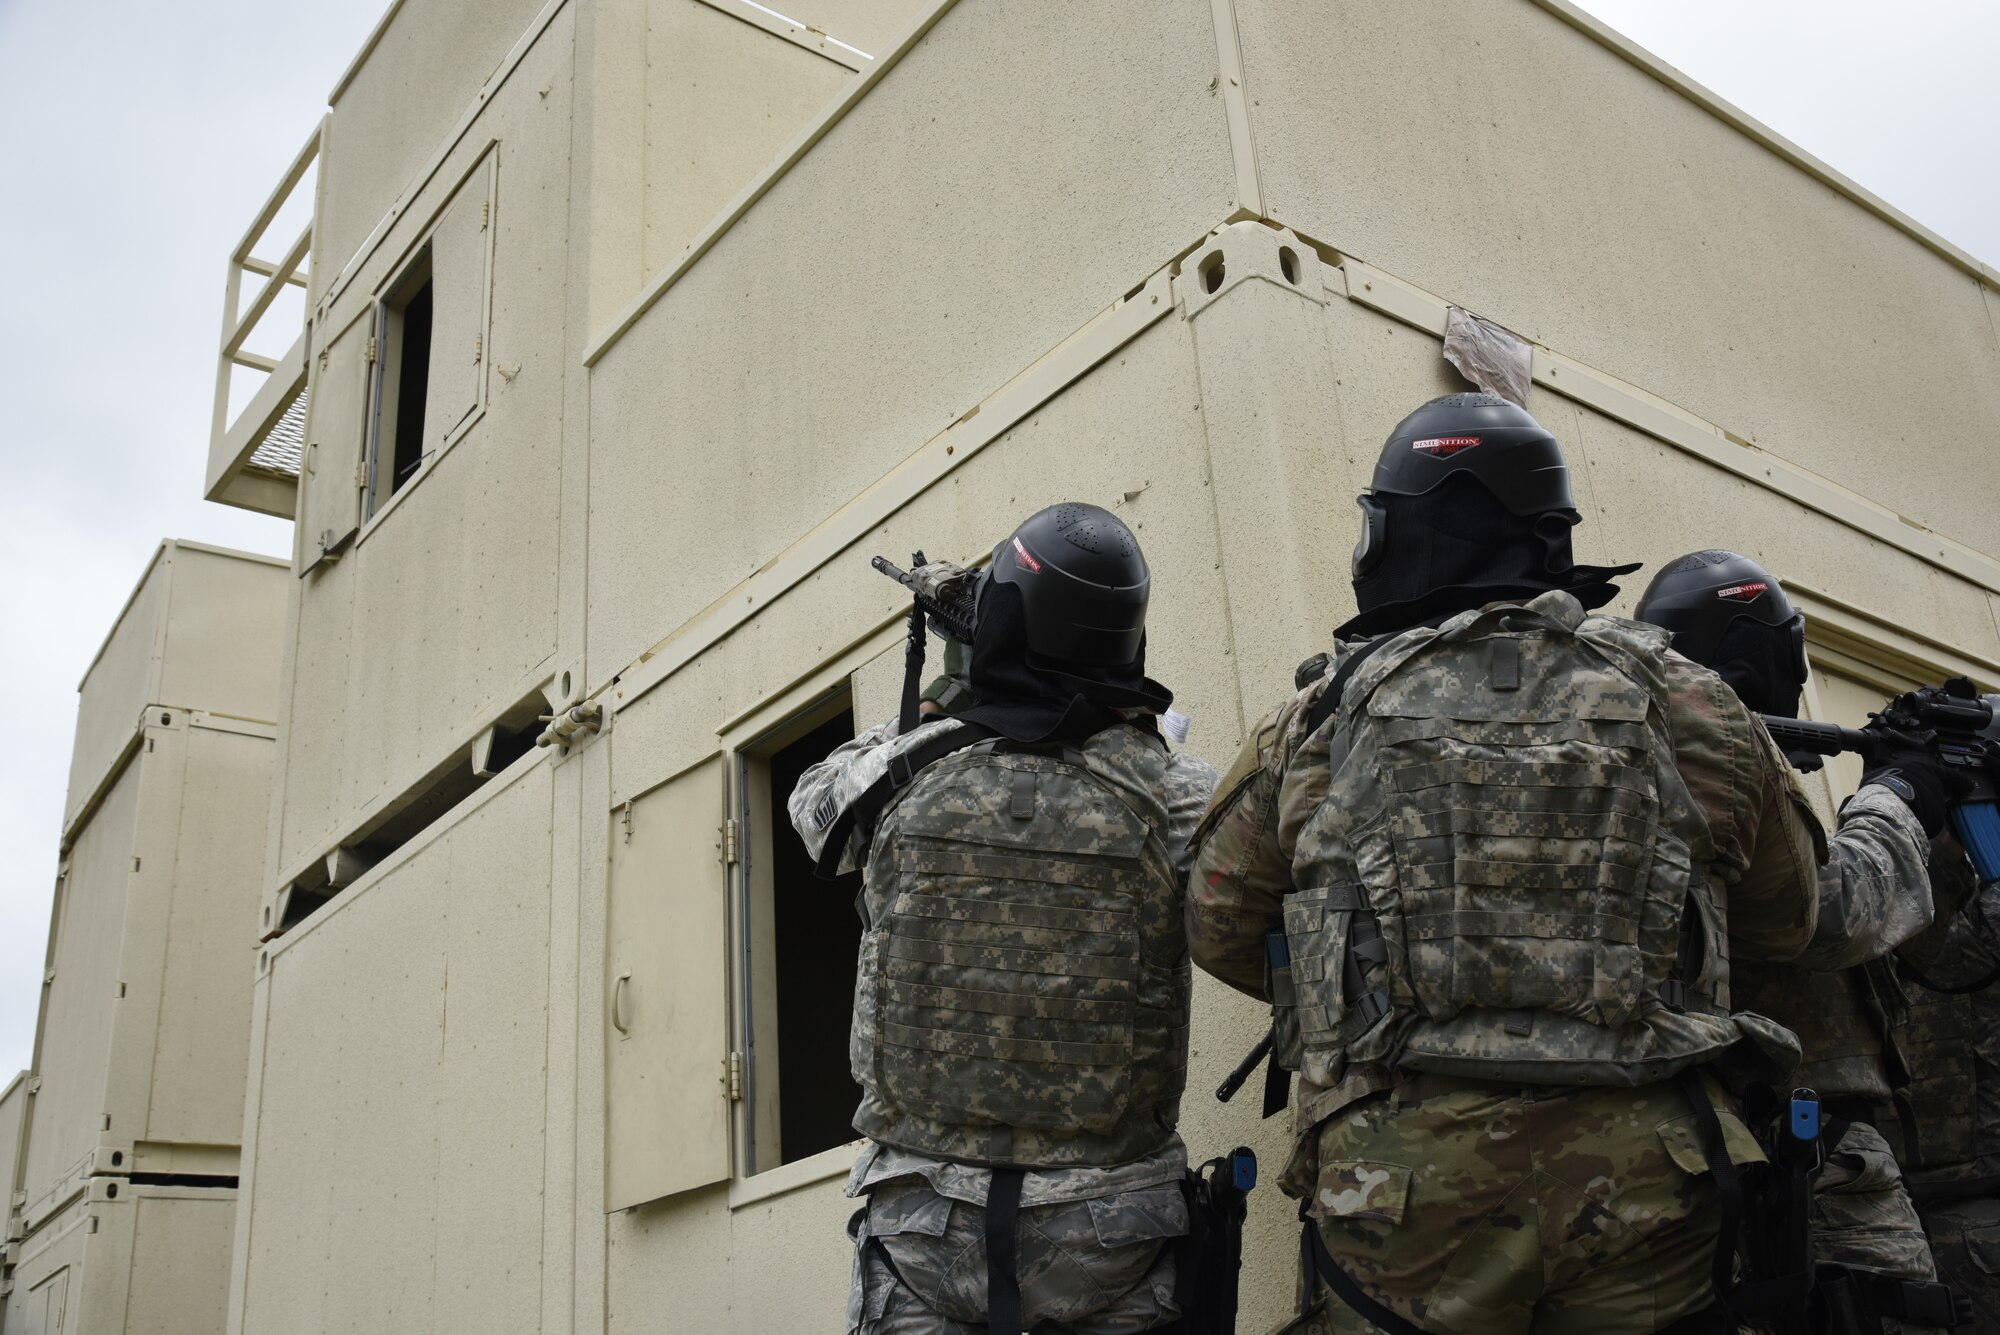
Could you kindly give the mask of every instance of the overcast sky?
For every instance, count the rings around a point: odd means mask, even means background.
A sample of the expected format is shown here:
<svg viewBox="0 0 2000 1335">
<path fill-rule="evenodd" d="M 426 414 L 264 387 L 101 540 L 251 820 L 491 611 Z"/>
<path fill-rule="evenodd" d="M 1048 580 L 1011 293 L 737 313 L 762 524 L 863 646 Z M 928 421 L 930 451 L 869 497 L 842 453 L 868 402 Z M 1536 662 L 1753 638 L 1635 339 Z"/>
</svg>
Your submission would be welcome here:
<svg viewBox="0 0 2000 1335">
<path fill-rule="evenodd" d="M 0 698 L 8 702 L 11 762 L 0 769 L 0 1085 L 30 1060 L 78 681 L 160 537 L 174 536 L 287 555 L 290 525 L 200 501 L 225 256 L 321 113 L 326 95 L 382 9 L 382 0 L 0 0 L 0 477 L 0 647 Z M 2000 177 L 1992 144 L 2000 125 L 2000 86 L 1989 66 L 2000 41 L 2000 7 L 1980 0 L 1917 0 L 1892 7 L 1852 0 L 1588 0 L 1585 7 L 1819 157 L 1987 261 L 2000 262 Z"/>
</svg>

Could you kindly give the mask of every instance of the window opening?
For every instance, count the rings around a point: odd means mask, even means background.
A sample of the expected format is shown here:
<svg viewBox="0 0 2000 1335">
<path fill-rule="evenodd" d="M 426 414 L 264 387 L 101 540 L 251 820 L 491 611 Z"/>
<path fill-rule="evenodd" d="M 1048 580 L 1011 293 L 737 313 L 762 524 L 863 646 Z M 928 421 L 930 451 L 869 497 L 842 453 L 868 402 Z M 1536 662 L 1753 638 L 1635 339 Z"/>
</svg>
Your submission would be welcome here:
<svg viewBox="0 0 2000 1335">
<path fill-rule="evenodd" d="M 370 516 L 420 470 L 425 458 L 425 428 L 432 353 L 433 299 L 431 252 L 427 245 L 405 274 L 397 280 L 381 307 L 377 408 L 370 464 Z"/>
<path fill-rule="evenodd" d="M 801 713 L 745 758 L 742 787 L 746 839 L 740 871 L 746 883 L 744 972 L 748 985 L 742 1008 L 747 1060 L 746 1173 L 754 1174 L 853 1141 L 852 1119 L 862 1093 L 848 1071 L 848 1035 L 861 927 L 855 906 L 862 879 L 857 871 L 828 882 L 817 877 L 805 846 L 791 826 L 786 803 L 803 772 L 855 735 L 850 703 L 844 692 Z"/>
<path fill-rule="evenodd" d="M 485 773 L 473 769 L 473 743 L 463 745 L 384 808 L 373 820 L 342 841 L 341 852 L 350 871 L 338 884 L 330 883 L 326 866 L 317 864 L 290 886 L 278 935 L 289 932 L 328 904 L 345 885 L 400 850 L 519 759 L 536 751 L 535 740 L 543 728 L 539 715 L 546 703 L 539 690 L 524 697 L 494 722 L 495 734 Z"/>
<path fill-rule="evenodd" d="M 399 389 L 394 437 L 392 492 L 405 483 L 421 464 L 431 345 L 432 285 L 426 279 L 403 309 L 398 365 Z"/>
</svg>

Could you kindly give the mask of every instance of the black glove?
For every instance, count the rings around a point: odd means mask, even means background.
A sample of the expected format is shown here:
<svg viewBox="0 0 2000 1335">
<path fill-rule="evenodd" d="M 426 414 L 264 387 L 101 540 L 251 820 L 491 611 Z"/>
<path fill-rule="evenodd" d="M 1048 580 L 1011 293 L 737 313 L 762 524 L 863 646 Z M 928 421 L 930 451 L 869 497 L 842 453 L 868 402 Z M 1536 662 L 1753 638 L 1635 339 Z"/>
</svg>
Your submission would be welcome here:
<svg viewBox="0 0 2000 1335">
<path fill-rule="evenodd" d="M 1873 721 L 1864 730 L 1884 739 L 1884 744 L 1862 777 L 1862 785 L 1879 784 L 1891 790 L 1911 808 L 1928 837 L 1934 838 L 1943 830 L 1949 808 L 1951 778 L 1946 775 L 1931 732 L 1893 729 Z"/>
</svg>

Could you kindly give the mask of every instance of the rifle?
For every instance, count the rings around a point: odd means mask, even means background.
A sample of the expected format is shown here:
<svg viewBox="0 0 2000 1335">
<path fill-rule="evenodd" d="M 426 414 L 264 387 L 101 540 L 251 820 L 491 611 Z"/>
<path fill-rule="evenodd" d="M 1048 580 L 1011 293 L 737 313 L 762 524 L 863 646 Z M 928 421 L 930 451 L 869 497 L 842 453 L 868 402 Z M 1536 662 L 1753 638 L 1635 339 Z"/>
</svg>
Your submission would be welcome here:
<svg viewBox="0 0 2000 1335">
<path fill-rule="evenodd" d="M 913 601 L 906 644 L 905 675 L 899 713 L 899 731 L 907 736 L 920 722 L 919 700 L 925 656 L 925 626 L 941 638 L 954 639 L 969 647 L 973 642 L 977 603 L 968 581 L 961 595 L 945 602 L 926 591 L 917 578 L 880 556 L 871 557 L 871 567 L 910 589 Z M 912 556 L 913 566 L 920 568 L 927 563 L 923 551 L 917 551 Z"/>
<path fill-rule="evenodd" d="M 1981 880 L 2000 878 L 2000 742 L 1991 735 L 1995 712 L 1970 680 L 1955 676 L 1939 687 L 1927 687 L 1898 696 L 1871 717 L 1887 731 L 1927 734 L 1947 774 L 1958 776 L 1950 814 L 1954 832 L 1968 853 Z M 1891 742 L 1885 731 L 1861 730 L 1764 714 L 1762 720 L 1782 751 L 1818 756 L 1854 753 L 1870 764 L 1878 762 Z"/>
</svg>

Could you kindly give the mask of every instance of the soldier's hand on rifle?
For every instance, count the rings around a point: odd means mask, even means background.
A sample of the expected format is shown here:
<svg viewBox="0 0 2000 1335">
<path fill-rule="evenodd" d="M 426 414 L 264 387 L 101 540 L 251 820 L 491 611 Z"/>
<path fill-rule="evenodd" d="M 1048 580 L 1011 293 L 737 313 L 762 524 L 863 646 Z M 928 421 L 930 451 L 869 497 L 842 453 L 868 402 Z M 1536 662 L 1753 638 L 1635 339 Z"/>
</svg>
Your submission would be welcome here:
<svg viewBox="0 0 2000 1335">
<path fill-rule="evenodd" d="M 1861 782 L 1884 785 L 1907 803 L 1929 837 L 1934 838 L 1943 830 L 1952 797 L 1960 781 L 1943 766 L 1934 731 L 1903 729 L 1888 725 L 1878 716 L 1862 730 L 1880 739 L 1875 755 Z"/>
</svg>

